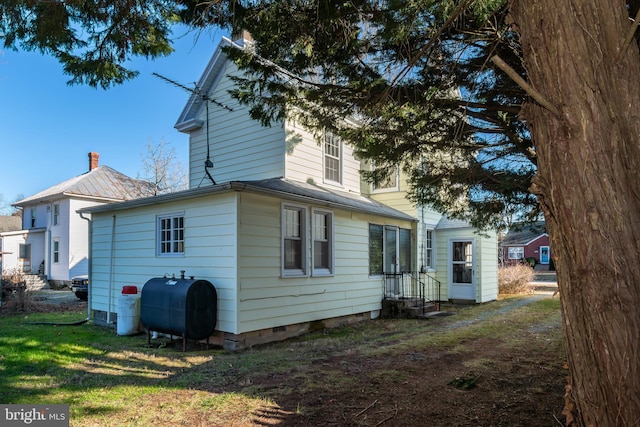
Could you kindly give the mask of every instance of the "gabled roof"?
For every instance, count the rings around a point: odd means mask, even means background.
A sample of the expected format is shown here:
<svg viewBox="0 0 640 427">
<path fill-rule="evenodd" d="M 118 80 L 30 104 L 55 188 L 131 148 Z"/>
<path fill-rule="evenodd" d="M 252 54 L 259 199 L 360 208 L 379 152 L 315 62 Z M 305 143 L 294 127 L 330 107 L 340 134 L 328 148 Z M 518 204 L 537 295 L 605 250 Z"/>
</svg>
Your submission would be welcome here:
<svg viewBox="0 0 640 427">
<path fill-rule="evenodd" d="M 193 92 L 174 126 L 178 131 L 187 133 L 200 128 L 203 124 L 203 121 L 197 119 L 199 112 L 203 105 L 203 96 L 207 97 L 212 89 L 217 83 L 222 76 L 228 60 L 227 56 L 222 49 L 227 46 L 233 46 L 242 47 L 245 41 L 232 42 L 230 39 L 223 37 L 212 56 L 196 86 L 198 93 Z"/>
<path fill-rule="evenodd" d="M 106 212 L 154 205 L 169 202 L 182 200 L 214 194 L 232 191 L 239 191 L 259 193 L 275 196 L 287 200 L 317 204 L 324 206 L 344 209 L 410 221 L 417 221 L 416 218 L 381 203 L 358 194 L 333 190 L 307 183 L 283 179 L 282 177 L 255 181 L 235 181 L 186 190 L 178 192 L 112 204 L 80 209 L 81 212 Z"/>
<path fill-rule="evenodd" d="M 514 224 L 508 232 L 501 243 L 503 245 L 522 245 L 526 246 L 543 235 L 547 235 L 545 222 L 539 222 L 528 224 Z"/>
<path fill-rule="evenodd" d="M 19 216 L 10 216 L 2 215 L 0 218 L 0 232 L 16 231 L 22 229 L 22 218 Z"/>
<path fill-rule="evenodd" d="M 129 200 L 154 194 L 154 186 L 148 182 L 131 178 L 107 166 L 99 166 L 88 172 L 70 179 L 17 202 L 13 206 L 22 207 L 39 202 L 55 200 L 65 197 L 76 197 L 89 198 L 108 202 L 115 201 Z"/>
</svg>

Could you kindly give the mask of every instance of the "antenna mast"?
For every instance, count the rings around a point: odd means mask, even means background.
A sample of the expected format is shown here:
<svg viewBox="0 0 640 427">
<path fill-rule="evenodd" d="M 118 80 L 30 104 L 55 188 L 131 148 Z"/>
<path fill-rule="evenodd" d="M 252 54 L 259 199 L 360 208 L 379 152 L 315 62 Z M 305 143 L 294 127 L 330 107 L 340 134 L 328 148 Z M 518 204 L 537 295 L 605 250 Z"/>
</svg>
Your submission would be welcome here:
<svg viewBox="0 0 640 427">
<path fill-rule="evenodd" d="M 206 134 L 207 156 L 204 165 L 206 176 L 215 186 L 216 182 L 208 170 L 213 167 L 213 162 L 211 161 L 209 135 L 209 103 L 213 103 L 215 105 L 232 112 L 233 109 L 202 93 L 197 86 L 193 89 L 169 78 L 154 72 L 151 74 L 173 85 L 189 92 L 205 102 L 206 114 Z"/>
</svg>

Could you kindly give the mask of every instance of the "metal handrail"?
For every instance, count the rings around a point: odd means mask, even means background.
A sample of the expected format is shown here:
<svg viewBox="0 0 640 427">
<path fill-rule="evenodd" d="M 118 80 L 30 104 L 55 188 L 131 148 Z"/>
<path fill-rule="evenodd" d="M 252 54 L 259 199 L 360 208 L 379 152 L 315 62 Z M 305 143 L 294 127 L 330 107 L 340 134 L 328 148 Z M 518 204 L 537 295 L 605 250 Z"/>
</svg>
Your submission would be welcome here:
<svg viewBox="0 0 640 427">
<path fill-rule="evenodd" d="M 423 312 L 424 313 L 426 302 L 434 303 L 439 312 L 441 300 L 441 282 L 426 273 L 418 272 L 401 272 L 399 273 L 385 273 L 384 290 L 384 299 L 392 298 L 399 299 L 414 299 L 421 303 Z"/>
</svg>

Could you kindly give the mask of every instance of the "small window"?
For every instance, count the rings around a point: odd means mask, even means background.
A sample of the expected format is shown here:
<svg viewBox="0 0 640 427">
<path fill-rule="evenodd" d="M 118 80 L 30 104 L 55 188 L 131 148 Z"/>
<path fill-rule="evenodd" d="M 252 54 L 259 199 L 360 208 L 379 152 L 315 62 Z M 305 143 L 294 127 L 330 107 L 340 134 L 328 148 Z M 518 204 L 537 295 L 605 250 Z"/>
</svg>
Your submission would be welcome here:
<svg viewBox="0 0 640 427">
<path fill-rule="evenodd" d="M 173 214 L 175 215 L 158 216 L 158 255 L 184 255 L 184 214 Z"/>
<path fill-rule="evenodd" d="M 330 133 L 325 133 L 324 140 L 324 180 L 336 183 L 342 184 L 342 143 L 338 137 Z"/>
<path fill-rule="evenodd" d="M 52 243 L 53 245 L 52 249 L 53 263 L 57 265 L 60 261 L 60 243 L 59 239 L 54 239 Z"/>
<path fill-rule="evenodd" d="M 380 181 L 376 183 L 372 183 L 372 192 L 384 192 L 399 191 L 399 173 L 398 168 L 393 168 L 389 173 L 384 176 Z M 372 170 L 375 170 L 375 165 L 376 164 L 372 165 Z"/>
<path fill-rule="evenodd" d="M 424 237 L 424 267 L 430 269 L 435 268 L 434 262 L 433 251 L 433 230 L 426 230 Z"/>
<path fill-rule="evenodd" d="M 333 274 L 333 213 L 326 211 L 314 210 L 312 219 L 313 241 L 312 251 L 313 267 L 313 274 L 318 275 Z"/>
<path fill-rule="evenodd" d="M 60 213 L 60 205 L 58 204 L 54 204 L 53 207 L 53 225 L 55 226 L 59 225 Z"/>
<path fill-rule="evenodd" d="M 511 259 L 515 259 L 519 260 L 524 259 L 524 247 L 509 247 L 508 250 L 508 258 Z"/>
<path fill-rule="evenodd" d="M 35 208 L 31 208 L 30 211 L 30 227 L 33 228 L 36 226 L 36 210 Z"/>
<path fill-rule="evenodd" d="M 302 207 L 288 206 L 284 206 L 282 213 L 282 272 L 283 276 L 297 276 L 306 275 L 307 270 L 306 261 L 306 209 Z"/>
<path fill-rule="evenodd" d="M 369 274 L 373 276 L 382 275 L 383 271 L 383 257 L 384 253 L 383 229 L 383 225 L 369 224 Z"/>
</svg>

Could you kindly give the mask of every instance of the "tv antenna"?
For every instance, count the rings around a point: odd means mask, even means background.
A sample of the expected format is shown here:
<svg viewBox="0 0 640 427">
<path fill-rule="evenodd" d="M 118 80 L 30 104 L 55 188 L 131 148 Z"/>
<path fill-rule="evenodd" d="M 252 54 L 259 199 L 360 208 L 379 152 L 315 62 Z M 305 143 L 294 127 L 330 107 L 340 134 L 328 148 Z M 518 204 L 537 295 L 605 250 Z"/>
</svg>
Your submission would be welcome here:
<svg viewBox="0 0 640 427">
<path fill-rule="evenodd" d="M 196 84 L 195 88 L 191 88 L 178 82 L 154 72 L 152 74 L 157 77 L 196 96 L 196 99 L 204 101 L 206 110 L 206 139 L 207 153 L 204 165 L 206 176 L 212 183 L 213 185 L 217 185 L 209 170 L 213 165 L 210 154 L 209 129 L 209 103 L 213 104 L 229 111 L 233 113 L 233 109 L 223 104 L 201 92 L 200 88 L 198 88 Z M 200 183 L 201 186 L 204 177 L 203 177 Z"/>
</svg>

